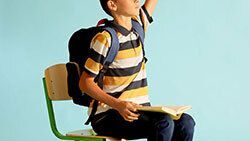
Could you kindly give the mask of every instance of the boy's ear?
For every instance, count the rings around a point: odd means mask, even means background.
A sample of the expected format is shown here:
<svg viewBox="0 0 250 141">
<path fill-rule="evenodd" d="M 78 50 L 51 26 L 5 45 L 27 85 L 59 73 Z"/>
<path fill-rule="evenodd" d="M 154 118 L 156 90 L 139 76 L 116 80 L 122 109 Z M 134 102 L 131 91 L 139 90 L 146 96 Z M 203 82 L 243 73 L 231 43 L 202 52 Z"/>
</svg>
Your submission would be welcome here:
<svg viewBox="0 0 250 141">
<path fill-rule="evenodd" d="M 109 0 L 107 3 L 107 5 L 111 12 L 113 11 L 117 11 L 117 5 L 116 4 L 113 0 Z"/>
</svg>

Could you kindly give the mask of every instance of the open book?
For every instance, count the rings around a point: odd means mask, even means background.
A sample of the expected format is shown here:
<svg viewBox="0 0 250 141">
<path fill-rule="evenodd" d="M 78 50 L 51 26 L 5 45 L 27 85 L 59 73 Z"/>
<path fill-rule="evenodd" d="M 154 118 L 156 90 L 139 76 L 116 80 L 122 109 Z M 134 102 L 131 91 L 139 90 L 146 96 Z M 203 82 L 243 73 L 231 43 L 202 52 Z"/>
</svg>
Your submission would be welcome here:
<svg viewBox="0 0 250 141">
<path fill-rule="evenodd" d="M 174 120 L 178 120 L 181 117 L 182 113 L 183 113 L 188 110 L 191 109 L 191 106 L 187 106 L 189 105 L 185 106 L 145 106 L 137 108 L 138 111 L 142 111 L 157 112 L 169 114 Z"/>
</svg>

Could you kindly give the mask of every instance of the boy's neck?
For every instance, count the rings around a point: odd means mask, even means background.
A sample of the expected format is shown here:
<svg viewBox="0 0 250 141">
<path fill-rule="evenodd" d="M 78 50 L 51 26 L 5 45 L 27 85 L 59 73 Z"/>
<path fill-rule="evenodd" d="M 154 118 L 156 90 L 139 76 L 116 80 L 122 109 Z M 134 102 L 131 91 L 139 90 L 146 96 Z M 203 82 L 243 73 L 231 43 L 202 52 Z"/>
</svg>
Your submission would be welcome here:
<svg viewBox="0 0 250 141">
<path fill-rule="evenodd" d="M 131 17 L 119 16 L 115 16 L 114 18 L 114 22 L 125 28 L 129 31 L 132 29 Z"/>
</svg>

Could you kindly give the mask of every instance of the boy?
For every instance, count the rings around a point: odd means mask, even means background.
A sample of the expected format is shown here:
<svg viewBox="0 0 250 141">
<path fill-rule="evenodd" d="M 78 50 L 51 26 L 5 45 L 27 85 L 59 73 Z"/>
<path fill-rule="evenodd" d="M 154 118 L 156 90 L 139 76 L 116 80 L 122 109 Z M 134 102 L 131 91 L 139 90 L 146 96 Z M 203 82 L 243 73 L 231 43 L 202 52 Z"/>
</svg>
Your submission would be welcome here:
<svg viewBox="0 0 250 141">
<path fill-rule="evenodd" d="M 150 105 L 148 94 L 148 89 L 147 85 L 145 60 L 141 40 L 139 40 L 139 34 L 134 31 L 132 27 L 132 20 L 139 22 L 145 31 L 148 25 L 152 20 L 151 16 L 158 0 L 145 0 L 145 3 L 142 8 L 140 7 L 139 0 L 100 0 L 101 6 L 106 13 L 113 17 L 114 20 L 111 25 L 116 30 L 120 45 L 118 53 L 113 63 L 109 67 L 103 78 L 103 88 L 98 87 L 94 80 L 97 75 L 102 68 L 104 59 L 105 59 L 111 43 L 111 38 L 108 32 L 106 31 L 99 33 L 92 39 L 91 46 L 91 52 L 89 57 L 85 63 L 85 70 L 81 76 L 79 84 L 81 90 L 100 102 L 98 106 L 97 111 L 91 120 L 91 124 L 94 130 L 98 135 L 111 136 L 119 138 L 134 139 L 146 138 L 150 141 L 192 141 L 195 123 L 192 117 L 187 114 L 183 114 L 179 120 L 174 121 L 167 115 L 158 113 L 144 112 L 138 113 L 136 108 L 142 105 Z"/>
</svg>

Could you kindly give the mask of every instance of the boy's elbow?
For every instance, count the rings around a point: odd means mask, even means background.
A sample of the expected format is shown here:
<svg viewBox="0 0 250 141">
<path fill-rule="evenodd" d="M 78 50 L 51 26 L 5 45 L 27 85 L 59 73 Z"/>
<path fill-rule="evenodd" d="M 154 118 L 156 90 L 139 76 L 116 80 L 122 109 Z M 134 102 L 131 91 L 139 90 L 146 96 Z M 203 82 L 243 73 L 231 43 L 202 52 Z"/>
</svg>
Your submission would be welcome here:
<svg viewBox="0 0 250 141">
<path fill-rule="evenodd" d="M 79 87 L 81 91 L 86 91 L 86 83 L 84 79 L 83 80 L 81 76 L 79 83 Z"/>
<path fill-rule="evenodd" d="M 84 71 L 80 78 L 79 85 L 80 90 L 86 92 L 88 91 L 89 86 L 93 81 L 94 83 L 94 79 L 86 73 Z"/>
</svg>

